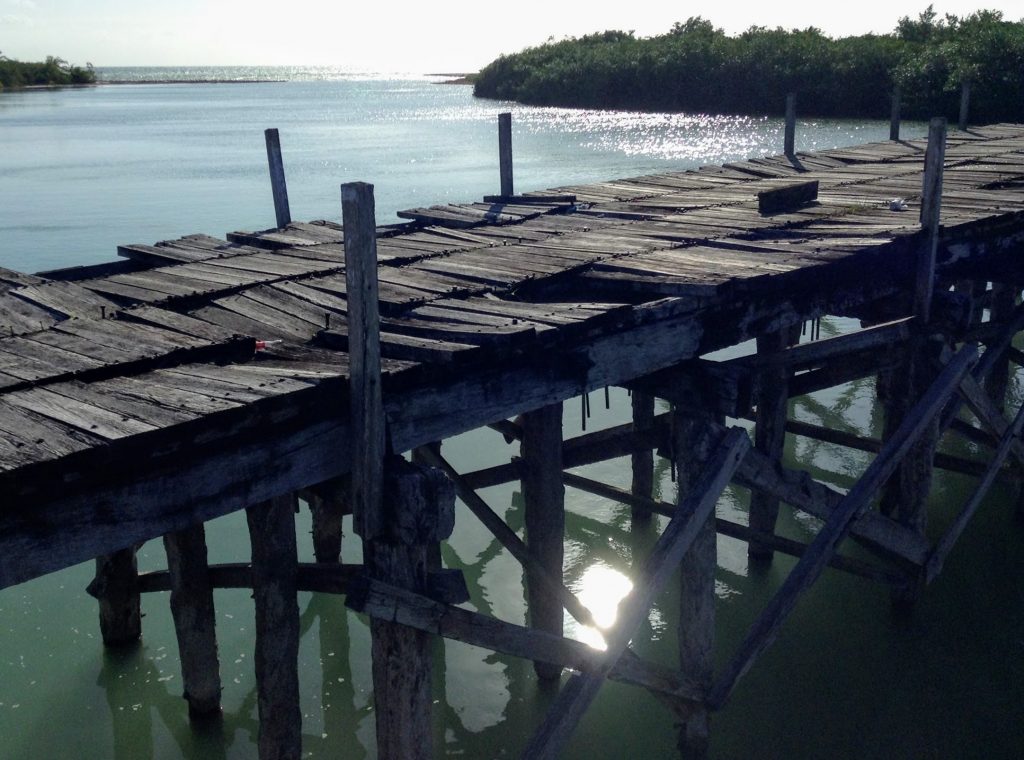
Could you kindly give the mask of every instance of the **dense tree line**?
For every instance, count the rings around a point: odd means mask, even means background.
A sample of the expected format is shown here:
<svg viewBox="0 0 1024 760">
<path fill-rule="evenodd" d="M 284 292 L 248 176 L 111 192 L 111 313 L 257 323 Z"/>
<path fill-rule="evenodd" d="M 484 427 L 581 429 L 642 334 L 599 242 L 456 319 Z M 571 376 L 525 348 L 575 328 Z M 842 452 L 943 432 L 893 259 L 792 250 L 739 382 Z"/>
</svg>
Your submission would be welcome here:
<svg viewBox="0 0 1024 760">
<path fill-rule="evenodd" d="M 798 92 L 799 113 L 811 116 L 852 117 L 888 117 L 893 86 L 901 87 L 904 117 L 957 116 L 961 83 L 968 80 L 972 86 L 971 115 L 973 122 L 1024 121 L 1024 22 L 1007 22 L 998 11 L 980 11 L 963 18 L 951 15 L 939 18 L 930 5 L 917 19 L 902 18 L 893 33 L 832 39 L 815 28 L 788 31 L 755 26 L 737 36 L 729 36 L 699 16 L 675 25 L 666 35 L 638 39 L 632 32 L 612 31 L 556 41 L 496 59 L 477 74 L 474 89 L 475 95 L 539 105 L 704 113 L 781 114 L 786 93 Z"/>
<path fill-rule="evenodd" d="M 0 53 L 0 89 L 9 88 L 19 88 L 28 86 L 86 84 L 96 82 L 96 76 L 91 64 L 81 67 L 73 65 L 58 57 L 48 56 L 44 62 L 24 62 L 13 60 Z"/>
</svg>

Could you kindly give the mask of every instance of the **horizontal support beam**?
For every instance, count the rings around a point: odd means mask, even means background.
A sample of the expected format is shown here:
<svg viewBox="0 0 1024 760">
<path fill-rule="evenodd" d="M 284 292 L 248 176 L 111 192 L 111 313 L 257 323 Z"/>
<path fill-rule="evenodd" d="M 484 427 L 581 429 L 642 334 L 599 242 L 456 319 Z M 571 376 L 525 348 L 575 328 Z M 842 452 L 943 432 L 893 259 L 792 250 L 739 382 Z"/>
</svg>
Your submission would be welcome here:
<svg viewBox="0 0 1024 760">
<path fill-rule="evenodd" d="M 297 590 L 302 591 L 341 594 L 345 594 L 352 579 L 363 571 L 363 564 L 299 563 L 297 575 Z M 251 567 L 249 563 L 224 563 L 209 566 L 210 585 L 215 589 L 249 589 L 253 587 Z M 138 589 L 139 593 L 166 592 L 171 590 L 171 579 L 168 571 L 150 571 L 138 575 Z"/>
</svg>

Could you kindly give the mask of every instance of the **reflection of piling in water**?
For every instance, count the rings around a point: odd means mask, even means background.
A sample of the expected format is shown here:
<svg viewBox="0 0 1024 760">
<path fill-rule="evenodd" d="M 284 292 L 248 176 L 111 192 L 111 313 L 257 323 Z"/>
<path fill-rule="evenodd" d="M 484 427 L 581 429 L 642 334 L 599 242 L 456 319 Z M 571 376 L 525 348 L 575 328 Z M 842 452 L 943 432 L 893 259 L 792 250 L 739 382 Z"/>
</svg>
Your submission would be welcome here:
<svg viewBox="0 0 1024 760">
<path fill-rule="evenodd" d="M 169 590 L 190 717 L 217 715 L 221 707 L 213 589 L 251 587 L 254 597 L 259 755 L 300 758 L 304 741 L 299 703 L 299 590 L 345 596 L 347 607 L 369 616 L 377 748 L 381 758 L 429 757 L 451 712 L 432 719 L 437 636 L 533 662 L 537 678 L 552 686 L 571 671 L 525 746 L 528 758 L 557 757 L 607 678 L 646 689 L 680 725 L 679 749 L 689 757 L 707 754 L 712 721 L 826 566 L 887 585 L 900 605 L 910 605 L 940 570 L 993 481 L 1021 482 L 1023 413 L 1005 416 L 1007 367 L 1024 359 L 1010 341 L 1024 326 L 1020 294 L 1024 126 L 1002 125 L 946 136 L 944 121 L 933 121 L 928 141 L 893 142 L 818 153 L 795 152 L 795 97 L 788 98 L 784 155 L 700 170 L 514 196 L 511 169 L 511 119 L 501 116 L 501 194 L 482 203 L 409 210 L 405 227 L 376 227 L 372 185 L 343 185 L 344 225 L 291 223 L 277 131 L 266 134 L 278 228 L 219 241 L 199 235 L 158 246 L 125 246 L 130 266 L 66 273 L 61 281 L 22 279 L 5 327 L 34 335 L 0 344 L 25 360 L 0 364 L 0 428 L 21 443 L 3 441 L 0 462 L 19 477 L 2 485 L 15 508 L 0 514 L 0 585 L 6 586 L 98 555 L 95 583 L 105 643 L 132 643 L 140 637 L 140 594 Z M 565 569 L 565 486 L 630 506 L 631 529 L 570 515 L 597 540 L 610 533 L 634 549 L 635 581 L 599 651 L 564 635 L 564 613 L 589 626 L 594 616 L 571 591 L 579 568 Z M 718 533 L 747 543 L 750 560 L 765 568 L 779 552 L 798 560 L 720 672 L 714 666 L 716 544 Z M 463 608 L 480 576 L 443 565 L 441 545 L 454 530 L 456 496 L 496 539 L 487 552 L 506 551 L 525 571 L 526 626 L 497 619 L 486 602 Z M 877 440 L 788 418 L 789 399 L 877 375 L 886 433 Z M 787 433 L 873 453 L 874 459 L 846 494 L 782 462 Z M 323 608 L 320 629 L 324 732 L 357 736 L 353 687 L 335 685 L 326 657 L 347 654 L 348 632 Z M 590 391 L 613 385 L 631 390 L 632 423 L 563 437 L 563 404 L 580 396 L 586 419 Z M 520 444 L 519 457 L 475 472 L 459 473 L 439 442 L 487 425 Z M 977 477 L 977 490 L 934 543 L 926 532 L 928 491 L 934 466 Z M 640 642 L 659 592 L 678 583 L 678 662 L 643 658 Z M 203 522 L 246 508 L 252 562 L 209 564 Z M 525 538 L 488 504 L 483 489 L 519 481 Z M 748 524 L 716 516 L 715 503 L 729 482 L 751 492 Z M 818 517 L 817 535 L 807 543 L 777 534 L 782 507 Z M 311 507 L 315 563 L 299 563 L 294 518 L 300 497 Z M 115 713 L 116 744 L 135 754 L 152 754 L 151 724 L 130 727 Z M 169 570 L 138 575 L 135 547 L 163 535 Z M 622 457 L 630 461 L 628 489 L 573 470 Z M 935 451 L 947 430 L 989 450 L 987 463 Z M 864 329 L 820 340 L 820 319 L 828 314 L 858 317 Z M 363 544 L 363 562 L 341 564 L 342 524 L 347 515 Z M 725 361 L 709 354 L 753 339 L 757 351 Z M 670 467 L 679 493 L 655 494 L 655 472 Z M 753 442 L 725 417 L 755 421 Z M 838 551 L 848 537 L 867 551 L 856 558 Z M 514 671 L 515 689 L 527 689 L 525 667 Z M 809 320 L 819 326 L 801 343 L 799 327 Z M 29 311 L 53 329 L 28 329 Z"/>
</svg>

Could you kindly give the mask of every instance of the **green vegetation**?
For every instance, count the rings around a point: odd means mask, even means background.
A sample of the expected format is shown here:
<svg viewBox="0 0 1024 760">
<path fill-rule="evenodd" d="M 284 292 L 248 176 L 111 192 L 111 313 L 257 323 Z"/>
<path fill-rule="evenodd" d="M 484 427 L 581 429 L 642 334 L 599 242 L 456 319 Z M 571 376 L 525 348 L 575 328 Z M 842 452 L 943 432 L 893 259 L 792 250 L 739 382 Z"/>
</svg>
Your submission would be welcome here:
<svg viewBox="0 0 1024 760">
<path fill-rule="evenodd" d="M 892 34 L 831 39 L 815 28 L 791 31 L 754 27 L 733 38 L 700 17 L 676 24 L 667 35 L 636 39 L 632 32 L 613 31 L 556 41 L 496 59 L 480 72 L 474 86 L 474 95 L 540 105 L 702 113 L 777 114 L 783 111 L 786 92 L 798 92 L 798 111 L 804 115 L 828 117 L 889 117 L 889 93 L 899 84 L 905 117 L 957 116 L 961 83 L 968 80 L 972 85 L 971 116 L 973 122 L 1024 121 L 1024 22 L 1007 22 L 998 11 L 980 11 L 962 18 L 950 15 L 940 19 L 930 6 L 915 20 L 903 17 Z"/>
<path fill-rule="evenodd" d="M 33 86 L 86 84 L 96 83 L 96 76 L 91 63 L 87 63 L 85 67 L 75 66 L 58 57 L 48 56 L 44 62 L 22 62 L 10 59 L 0 53 L 0 89 Z"/>
</svg>

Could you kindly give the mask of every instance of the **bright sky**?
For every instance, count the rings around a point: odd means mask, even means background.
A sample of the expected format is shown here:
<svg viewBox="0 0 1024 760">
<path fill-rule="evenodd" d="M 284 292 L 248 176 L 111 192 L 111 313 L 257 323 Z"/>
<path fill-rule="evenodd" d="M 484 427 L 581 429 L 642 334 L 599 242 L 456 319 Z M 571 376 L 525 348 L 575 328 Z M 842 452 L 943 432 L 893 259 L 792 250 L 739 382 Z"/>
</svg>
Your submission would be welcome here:
<svg viewBox="0 0 1024 760">
<path fill-rule="evenodd" d="M 610 29 L 634 30 L 640 37 L 662 33 L 689 16 L 702 16 L 733 35 L 753 25 L 790 28 L 815 26 L 832 36 L 892 31 L 901 15 L 915 17 L 928 5 L 927 0 L 867 0 L 836 2 L 779 4 L 753 0 L 623 1 L 520 0 L 506 3 L 460 0 L 408 3 L 383 0 L 288 0 L 279 3 L 266 0 L 165 0 L 158 4 L 145 0 L 0 0 L 0 52 L 14 59 L 39 60 L 52 53 L 79 65 L 89 61 L 98 66 L 164 65 L 340 65 L 355 71 L 458 72 L 475 70 L 499 55 L 542 43 L 549 37 L 575 36 Z M 1020 0 L 934 2 L 936 12 L 965 15 L 982 7 L 1001 11 L 1008 20 L 1020 20 L 1024 13 Z"/>
</svg>

